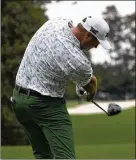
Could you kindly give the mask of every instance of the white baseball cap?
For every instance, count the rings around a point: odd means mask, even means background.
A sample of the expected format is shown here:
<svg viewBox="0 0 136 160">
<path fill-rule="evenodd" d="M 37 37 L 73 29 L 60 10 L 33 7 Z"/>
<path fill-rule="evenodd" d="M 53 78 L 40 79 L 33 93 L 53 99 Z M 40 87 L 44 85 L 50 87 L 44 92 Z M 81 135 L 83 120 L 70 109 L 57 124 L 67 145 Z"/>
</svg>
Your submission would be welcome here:
<svg viewBox="0 0 136 160">
<path fill-rule="evenodd" d="M 84 18 L 81 23 L 84 28 L 89 32 L 93 34 L 98 40 L 103 47 L 104 48 L 108 50 L 112 49 L 111 48 L 111 44 L 109 43 L 108 36 L 110 30 L 109 26 L 105 20 L 103 18 L 99 17 L 93 17 L 89 16 L 89 17 Z"/>
</svg>

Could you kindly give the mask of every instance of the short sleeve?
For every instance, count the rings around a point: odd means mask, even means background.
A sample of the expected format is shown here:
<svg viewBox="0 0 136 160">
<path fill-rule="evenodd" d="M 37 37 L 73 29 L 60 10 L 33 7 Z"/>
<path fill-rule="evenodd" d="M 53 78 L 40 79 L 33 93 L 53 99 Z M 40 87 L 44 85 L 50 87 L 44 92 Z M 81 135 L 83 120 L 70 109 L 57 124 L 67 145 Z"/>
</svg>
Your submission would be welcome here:
<svg viewBox="0 0 136 160">
<path fill-rule="evenodd" d="M 90 62 L 82 51 L 68 39 L 64 37 L 60 37 L 56 40 L 58 41 L 57 44 L 55 51 L 56 53 L 55 57 L 54 57 L 56 61 L 62 70 L 63 70 L 70 80 L 71 80 L 77 85 L 84 86 L 89 83 L 93 72 L 91 65 L 91 62 Z"/>
</svg>

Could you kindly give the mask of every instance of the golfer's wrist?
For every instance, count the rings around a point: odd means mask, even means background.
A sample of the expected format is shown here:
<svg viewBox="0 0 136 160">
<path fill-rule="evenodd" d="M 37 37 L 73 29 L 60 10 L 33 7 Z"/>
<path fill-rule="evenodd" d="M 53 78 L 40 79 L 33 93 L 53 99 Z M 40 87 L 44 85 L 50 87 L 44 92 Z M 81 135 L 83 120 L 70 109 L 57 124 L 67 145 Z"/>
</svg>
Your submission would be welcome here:
<svg viewBox="0 0 136 160">
<path fill-rule="evenodd" d="M 83 87 L 87 92 L 91 94 L 96 93 L 97 89 L 97 79 L 96 78 L 92 78 L 94 79 L 90 81 L 87 85 Z"/>
</svg>

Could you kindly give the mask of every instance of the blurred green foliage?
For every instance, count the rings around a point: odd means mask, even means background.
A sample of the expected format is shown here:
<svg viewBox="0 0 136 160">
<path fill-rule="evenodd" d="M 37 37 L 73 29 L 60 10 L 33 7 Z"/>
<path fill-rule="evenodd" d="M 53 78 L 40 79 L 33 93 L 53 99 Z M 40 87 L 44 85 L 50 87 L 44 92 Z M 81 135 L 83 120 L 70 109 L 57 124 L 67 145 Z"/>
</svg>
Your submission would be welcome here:
<svg viewBox="0 0 136 160">
<path fill-rule="evenodd" d="M 118 96 L 119 99 L 128 99 L 135 98 L 135 46 L 135 13 L 129 14 L 130 15 L 121 16 L 116 7 L 114 6 L 108 6 L 104 12 L 103 11 L 103 15 L 110 27 L 110 31 L 109 38 L 112 43 L 112 50 L 109 51 L 110 56 L 113 64 L 107 63 L 101 66 L 99 65 L 94 65 L 94 71 L 95 69 L 97 75 L 101 77 L 102 81 L 101 79 L 100 89 L 102 89 L 102 91 L 110 93 L 112 95 L 116 95 L 116 100 Z M 114 98 L 113 96 L 112 99 Z"/>
<path fill-rule="evenodd" d="M 2 144 L 24 144 L 28 143 L 28 141 L 24 132 L 20 126 L 17 122 L 11 108 L 10 98 L 12 95 L 12 90 L 14 86 L 15 82 L 15 77 L 21 60 L 27 45 L 30 39 L 40 26 L 48 20 L 48 17 L 44 15 L 44 10 L 41 9 L 39 4 L 35 2 L 31 1 L 2 1 L 1 8 L 2 6 L 2 21 L 1 30 L 2 28 L 1 37 L 2 40 L 1 45 L 2 45 L 1 50 L 2 61 L 1 66 L 2 72 L 1 77 L 2 75 L 1 82 L 2 89 L 1 102 L 2 103 L 1 116 L 2 142 Z"/>
</svg>

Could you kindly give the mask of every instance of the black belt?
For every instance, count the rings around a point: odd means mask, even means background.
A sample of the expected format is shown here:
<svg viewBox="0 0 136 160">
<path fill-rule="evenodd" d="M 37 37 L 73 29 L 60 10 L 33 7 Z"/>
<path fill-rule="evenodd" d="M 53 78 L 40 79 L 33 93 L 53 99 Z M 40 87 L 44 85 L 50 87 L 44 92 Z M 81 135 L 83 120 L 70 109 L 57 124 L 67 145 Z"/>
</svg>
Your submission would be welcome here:
<svg viewBox="0 0 136 160">
<path fill-rule="evenodd" d="M 42 95 L 38 92 L 30 89 L 23 88 L 17 85 L 15 85 L 15 90 L 19 92 L 20 93 L 26 94 L 26 95 L 30 96 L 43 97 L 44 96 L 45 97 L 47 96 Z"/>
<path fill-rule="evenodd" d="M 22 93 L 28 96 L 32 96 L 39 97 L 46 99 L 45 98 L 48 100 L 52 101 L 56 100 L 54 101 L 58 100 L 56 101 L 61 101 L 62 103 L 66 103 L 64 98 L 57 97 L 53 97 L 44 95 L 42 95 L 38 92 L 33 90 L 24 88 L 17 85 L 15 85 L 15 89 L 18 93 Z"/>
</svg>

